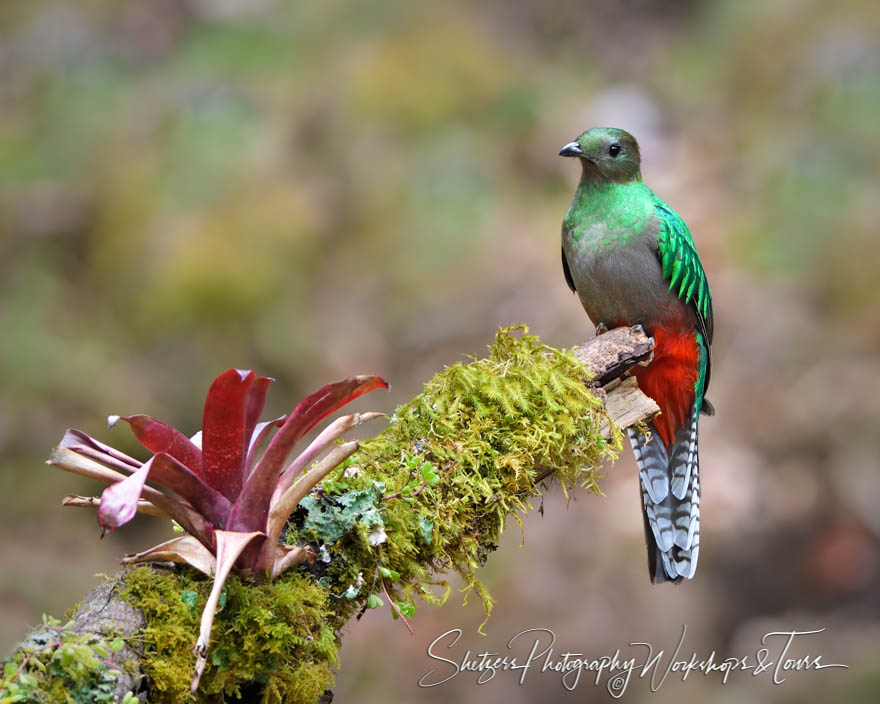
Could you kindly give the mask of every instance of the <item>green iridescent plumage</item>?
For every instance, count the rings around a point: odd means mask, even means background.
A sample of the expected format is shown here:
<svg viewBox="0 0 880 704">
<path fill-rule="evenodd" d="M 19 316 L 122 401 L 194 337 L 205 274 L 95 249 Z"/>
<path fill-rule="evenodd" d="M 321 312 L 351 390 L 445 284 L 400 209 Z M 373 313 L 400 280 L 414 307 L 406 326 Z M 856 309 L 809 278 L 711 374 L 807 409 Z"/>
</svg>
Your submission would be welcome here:
<svg viewBox="0 0 880 704">
<path fill-rule="evenodd" d="M 686 303 L 693 301 L 697 311 L 704 319 L 710 317 L 711 295 L 706 276 L 698 256 L 690 231 L 681 217 L 656 195 L 652 193 L 660 224 L 658 241 L 663 277 L 669 280 L 669 290 L 673 291 L 678 285 L 677 296 Z"/>
</svg>

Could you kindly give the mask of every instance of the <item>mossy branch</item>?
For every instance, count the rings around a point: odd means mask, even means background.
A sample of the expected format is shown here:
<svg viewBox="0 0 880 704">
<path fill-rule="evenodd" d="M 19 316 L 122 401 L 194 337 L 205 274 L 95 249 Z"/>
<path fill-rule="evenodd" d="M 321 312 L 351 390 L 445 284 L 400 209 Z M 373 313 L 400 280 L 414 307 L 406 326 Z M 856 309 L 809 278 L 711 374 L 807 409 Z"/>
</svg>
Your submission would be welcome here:
<svg viewBox="0 0 880 704">
<path fill-rule="evenodd" d="M 209 664 L 197 695 L 189 694 L 199 616 L 212 582 L 191 568 L 140 568 L 123 572 L 85 597 L 71 627 L 77 632 L 127 638 L 128 647 L 114 656 L 119 665 L 115 686 L 117 702 L 128 692 L 147 692 L 151 702 L 207 701 L 217 694 L 246 696 L 249 701 L 311 703 L 319 700 L 332 682 L 340 629 L 353 615 L 391 600 L 393 615 L 407 621 L 413 614 L 418 600 L 442 605 L 450 591 L 442 575 L 452 570 L 482 599 L 488 617 L 493 601 L 475 573 L 496 546 L 508 516 L 518 521 L 552 478 L 567 492 L 578 485 L 598 493 L 599 468 L 621 450 L 621 429 L 650 418 L 658 407 L 640 392 L 633 379 L 619 379 L 632 366 L 650 359 L 653 342 L 638 331 L 620 328 L 567 352 L 545 347 L 523 327 L 500 331 L 486 358 L 451 365 L 434 376 L 419 396 L 396 410 L 383 434 L 361 442 L 359 449 L 301 502 L 282 535 L 285 543 L 307 545 L 321 556 L 313 565 L 302 565 L 270 583 L 249 584 L 233 576 L 223 592 Z M 58 676 L 19 667 L 28 654 L 20 649 L 11 658 L 32 685 L 33 702 L 57 684 Z M 0 679 L 0 695 L 16 683 Z"/>
</svg>

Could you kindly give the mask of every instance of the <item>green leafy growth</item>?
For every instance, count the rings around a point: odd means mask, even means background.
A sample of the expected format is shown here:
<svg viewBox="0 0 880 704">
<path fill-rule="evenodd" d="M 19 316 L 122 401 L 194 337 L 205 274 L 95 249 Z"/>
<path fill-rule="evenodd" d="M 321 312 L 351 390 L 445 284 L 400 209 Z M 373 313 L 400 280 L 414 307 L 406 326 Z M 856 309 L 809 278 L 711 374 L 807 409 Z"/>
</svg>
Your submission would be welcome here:
<svg viewBox="0 0 880 704">
<path fill-rule="evenodd" d="M 378 568 L 380 574 L 384 577 L 393 581 L 400 579 L 400 574 L 396 570 L 392 570 L 382 566 Z"/>
<path fill-rule="evenodd" d="M 378 608 L 382 607 L 384 603 L 380 597 L 375 594 L 370 594 L 367 600 L 367 608 L 372 609 Z"/>
<path fill-rule="evenodd" d="M 419 527 L 423 541 L 429 545 L 432 540 L 434 522 L 426 516 L 419 516 Z"/>
<path fill-rule="evenodd" d="M 413 604 L 400 601 L 395 602 L 395 603 L 399 610 L 392 610 L 393 618 L 398 619 L 398 612 L 403 615 L 404 618 L 410 618 L 415 615 L 416 608 Z"/>
<path fill-rule="evenodd" d="M 72 621 L 62 626 L 59 620 L 44 616 L 43 627 L 30 634 L 3 665 L 0 677 L 0 702 L 7 704 L 22 702 L 33 704 L 61 702 L 68 704 L 116 703 L 116 678 L 119 672 L 111 659 L 125 646 L 121 638 L 106 638 L 93 634 L 81 634 L 72 630 Z M 129 692 L 125 697 L 132 698 Z"/>
<path fill-rule="evenodd" d="M 197 591 L 189 590 L 184 590 L 180 596 L 181 600 L 188 605 L 191 609 L 195 609 L 198 597 Z"/>
</svg>

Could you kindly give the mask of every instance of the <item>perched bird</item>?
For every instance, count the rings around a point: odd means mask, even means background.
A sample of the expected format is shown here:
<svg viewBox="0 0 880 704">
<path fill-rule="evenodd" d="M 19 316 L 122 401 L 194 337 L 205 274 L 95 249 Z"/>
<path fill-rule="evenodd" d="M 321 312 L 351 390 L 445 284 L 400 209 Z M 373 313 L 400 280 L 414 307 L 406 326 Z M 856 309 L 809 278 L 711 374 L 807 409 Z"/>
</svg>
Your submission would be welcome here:
<svg viewBox="0 0 880 704">
<path fill-rule="evenodd" d="M 699 551 L 699 505 L 698 416 L 715 414 L 705 395 L 710 375 L 710 349 L 713 333 L 713 314 L 710 290 L 692 238 L 684 220 L 641 181 L 639 146 L 631 134 L 616 128 L 592 128 L 562 148 L 559 155 L 579 159 L 582 169 L 581 179 L 562 226 L 562 263 L 566 282 L 577 295 L 599 334 L 613 327 L 640 325 L 655 341 L 653 361 L 632 371 L 642 391 L 656 401 L 662 412 L 650 422 L 650 435 L 640 434 L 631 429 L 627 432 L 638 464 L 650 577 L 656 583 L 693 578 Z"/>
</svg>

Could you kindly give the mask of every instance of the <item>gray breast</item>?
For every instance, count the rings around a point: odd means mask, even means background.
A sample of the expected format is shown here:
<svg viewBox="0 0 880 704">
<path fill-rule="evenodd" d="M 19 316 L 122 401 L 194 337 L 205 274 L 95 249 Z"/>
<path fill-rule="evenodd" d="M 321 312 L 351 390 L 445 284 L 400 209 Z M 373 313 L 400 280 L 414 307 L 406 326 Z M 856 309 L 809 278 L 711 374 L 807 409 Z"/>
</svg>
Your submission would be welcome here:
<svg viewBox="0 0 880 704">
<path fill-rule="evenodd" d="M 668 286 L 663 282 L 661 266 L 657 254 L 657 239 L 652 233 L 634 237 L 628 244 L 602 243 L 601 233 L 588 231 L 576 245 L 568 233 L 563 232 L 563 247 L 576 290 L 584 308 L 594 324 L 604 323 L 610 327 L 617 325 L 647 324 L 661 319 L 670 312 L 670 306 L 677 308 L 677 298 L 668 291 Z"/>
</svg>

